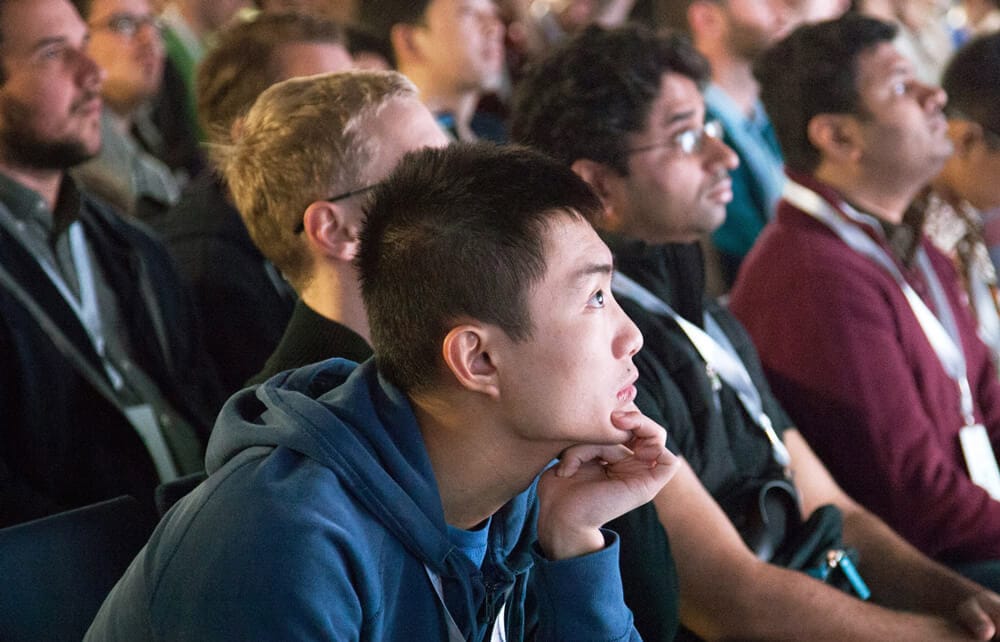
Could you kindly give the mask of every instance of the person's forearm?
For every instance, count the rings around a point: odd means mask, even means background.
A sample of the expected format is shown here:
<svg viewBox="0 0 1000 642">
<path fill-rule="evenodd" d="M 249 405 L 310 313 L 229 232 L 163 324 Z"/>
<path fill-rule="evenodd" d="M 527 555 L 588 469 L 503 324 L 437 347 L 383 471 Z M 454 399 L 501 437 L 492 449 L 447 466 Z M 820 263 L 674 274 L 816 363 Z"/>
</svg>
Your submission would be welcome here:
<svg viewBox="0 0 1000 642">
<path fill-rule="evenodd" d="M 659 519 L 668 533 L 680 583 L 680 609 L 681 623 L 705 639 L 830 640 L 872 640 L 903 639 L 934 640 L 963 639 L 958 629 L 937 617 L 897 612 L 852 597 L 803 573 L 782 568 L 763 562 L 754 557 L 719 506 L 710 497 L 684 461 L 674 480 L 663 489 L 654 500 Z M 790 444 L 796 453 L 801 450 L 794 438 Z"/>
<path fill-rule="evenodd" d="M 715 594 L 696 596 L 685 590 L 684 571 L 682 577 L 680 610 L 682 623 L 707 640 L 723 640 L 727 639 L 841 641 L 845 640 L 878 642 L 895 639 L 939 641 L 971 639 L 941 618 L 895 611 L 856 599 L 802 573 L 759 562 L 756 568 L 740 581 L 732 577 L 733 584 L 716 584 Z"/>
<path fill-rule="evenodd" d="M 883 522 L 859 506 L 844 511 L 844 542 L 859 551 L 859 568 L 876 601 L 889 607 L 936 613 L 950 618 L 958 604 L 983 588 L 928 558 L 894 532 Z"/>
</svg>

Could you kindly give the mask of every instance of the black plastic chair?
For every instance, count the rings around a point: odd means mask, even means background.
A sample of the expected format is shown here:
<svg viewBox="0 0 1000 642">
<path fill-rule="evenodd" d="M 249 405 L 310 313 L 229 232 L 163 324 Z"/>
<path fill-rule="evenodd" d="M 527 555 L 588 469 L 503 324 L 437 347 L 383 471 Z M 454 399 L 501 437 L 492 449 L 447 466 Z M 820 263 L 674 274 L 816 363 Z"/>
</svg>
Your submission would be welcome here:
<svg viewBox="0 0 1000 642">
<path fill-rule="evenodd" d="M 6 528 L 0 530 L 0 640 L 11 642 L 46 640 L 56 642 L 81 640 L 105 598 L 151 534 L 154 524 L 148 510 L 132 497 L 123 496 L 117 498 Z"/>
<path fill-rule="evenodd" d="M 201 472 L 193 473 L 159 485 L 155 490 L 154 499 L 158 514 L 162 518 L 171 507 L 179 500 L 189 493 L 199 484 L 207 478 L 207 474 L 203 471 Z"/>
</svg>

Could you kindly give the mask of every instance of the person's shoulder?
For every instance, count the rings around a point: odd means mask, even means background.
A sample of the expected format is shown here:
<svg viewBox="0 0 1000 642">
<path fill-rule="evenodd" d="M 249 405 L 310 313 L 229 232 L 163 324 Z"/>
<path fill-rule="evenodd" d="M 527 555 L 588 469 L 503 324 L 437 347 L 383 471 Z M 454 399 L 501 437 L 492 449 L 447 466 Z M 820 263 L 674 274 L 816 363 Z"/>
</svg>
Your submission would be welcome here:
<svg viewBox="0 0 1000 642">
<path fill-rule="evenodd" d="M 250 241 L 239 213 L 233 205 L 227 200 L 225 187 L 209 169 L 197 176 L 182 189 L 178 201 L 163 214 L 152 222 L 154 229 L 169 243 L 203 238 L 241 236 Z"/>
<path fill-rule="evenodd" d="M 155 601 L 170 600 L 183 596 L 188 581 L 195 577 L 216 595 L 243 595 L 250 587 L 230 584 L 233 577 L 245 576 L 249 582 L 297 587 L 339 584 L 352 574 L 364 574 L 383 557 L 379 550 L 393 542 L 381 522 L 354 498 L 349 482 L 318 462 L 289 448 L 251 447 L 237 455 L 176 506 L 158 528 L 150 543 L 158 580 Z M 267 590 L 258 597 L 266 600 Z"/>
<path fill-rule="evenodd" d="M 397 545 L 376 520 L 359 510 L 346 486 L 332 471 L 287 448 L 251 447 L 240 453 L 172 508 L 105 604 L 95 624 L 97 633 L 116 628 L 121 620 L 151 636 L 164 635 L 164 639 L 179 639 L 181 630 L 194 639 L 290 639 L 303 630 L 323 631 L 333 638 L 356 633 L 379 605 L 381 579 L 386 573 L 384 547 Z"/>
<path fill-rule="evenodd" d="M 99 231 L 105 238 L 121 244 L 134 246 L 143 249 L 153 249 L 157 251 L 164 251 L 163 246 L 156 232 L 145 223 L 133 217 L 128 216 L 112 203 L 88 191 L 80 191 L 81 202 L 79 215 L 84 224 Z"/>
</svg>

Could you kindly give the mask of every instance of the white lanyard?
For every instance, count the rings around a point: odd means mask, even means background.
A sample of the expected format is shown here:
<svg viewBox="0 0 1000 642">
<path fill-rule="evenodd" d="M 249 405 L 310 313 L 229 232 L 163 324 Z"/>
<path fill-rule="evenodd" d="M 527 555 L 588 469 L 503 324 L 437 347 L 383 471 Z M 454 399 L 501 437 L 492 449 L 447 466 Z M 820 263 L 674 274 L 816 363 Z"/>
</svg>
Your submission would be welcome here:
<svg viewBox="0 0 1000 642">
<path fill-rule="evenodd" d="M 448 638 L 449 642 L 465 642 L 465 639 L 450 613 L 444 598 L 442 583 L 440 576 L 430 569 L 428 565 L 424 564 L 425 571 L 433 586 L 440 603 L 444 610 L 447 623 L 449 636 Z M 490 640 L 493 642 L 506 642 L 506 624 L 505 619 L 506 604 L 504 604 L 499 611 L 493 624 L 493 628 Z"/>
<path fill-rule="evenodd" d="M 704 317 L 707 333 L 675 312 L 667 303 L 639 284 L 616 270 L 612 283 L 612 290 L 618 296 L 629 298 L 648 311 L 667 316 L 676 322 L 703 359 L 707 366 L 713 369 L 734 391 L 749 416 L 754 420 L 764 433 L 771 445 L 774 459 L 782 468 L 788 468 L 791 462 L 787 449 L 774 430 L 771 420 L 764 411 L 761 396 L 744 364 L 728 339 L 711 315 L 705 312 Z"/>
<path fill-rule="evenodd" d="M 825 199 L 815 192 L 790 180 L 785 186 L 784 197 L 786 201 L 824 224 L 854 251 L 873 260 L 892 276 L 902 291 L 924 333 L 946 372 L 956 383 L 959 390 L 962 418 L 966 425 L 973 425 L 975 421 L 973 400 L 966 370 L 966 361 L 961 345 L 961 340 L 951 307 L 940 281 L 923 248 L 918 248 L 917 259 L 919 268 L 927 280 L 939 317 L 934 314 L 905 279 L 896 264 L 886 251 L 859 227 L 846 221 Z M 856 223 L 864 224 L 863 215 L 844 203 L 841 210 L 844 215 Z"/>
<path fill-rule="evenodd" d="M 81 222 L 77 220 L 71 223 L 67 231 L 72 259 L 77 276 L 80 295 L 79 300 L 66 283 L 61 273 L 52 262 L 31 249 L 33 244 L 27 236 L 18 221 L 14 220 L 9 210 L 5 207 L 0 210 L 0 221 L 33 257 L 79 320 L 87 334 L 95 351 L 101 359 L 105 371 L 116 391 L 120 391 L 125 381 L 118 370 L 106 356 L 106 343 L 103 333 L 96 291 L 96 282 Z"/>
</svg>

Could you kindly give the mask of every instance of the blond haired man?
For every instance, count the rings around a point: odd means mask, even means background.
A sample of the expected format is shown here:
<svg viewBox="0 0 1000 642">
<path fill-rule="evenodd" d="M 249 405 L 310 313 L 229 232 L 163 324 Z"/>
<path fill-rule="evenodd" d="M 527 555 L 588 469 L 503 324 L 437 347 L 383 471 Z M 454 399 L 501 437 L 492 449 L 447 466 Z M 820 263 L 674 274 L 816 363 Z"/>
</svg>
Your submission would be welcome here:
<svg viewBox="0 0 1000 642">
<path fill-rule="evenodd" d="M 406 152 L 424 147 L 440 147 L 449 143 L 409 80 L 396 72 L 352 72 L 331 77 L 326 83 L 300 86 L 301 92 L 288 92 L 258 120 L 244 124 L 242 138 L 222 164 L 222 170 L 253 240 L 301 296 L 280 344 L 255 382 L 281 371 L 337 355 L 360 362 L 370 356 L 369 332 L 353 261 L 357 251 L 366 191 L 385 177 Z M 274 171 L 274 158 L 285 159 L 280 172 Z M 320 119 L 314 104 L 328 104 Z"/>
<path fill-rule="evenodd" d="M 217 170 L 210 168 L 195 178 L 183 191 L 179 202 L 164 216 L 151 220 L 190 285 L 204 326 L 214 330 L 206 339 L 206 350 L 215 364 L 226 393 L 234 392 L 260 369 L 278 344 L 295 307 L 295 293 L 252 241 Z M 233 126 L 250 108 L 258 96 L 274 83 L 293 77 L 345 70 L 353 67 L 342 29 L 333 22 L 301 14 L 263 14 L 250 22 L 238 23 L 220 33 L 215 45 L 198 68 L 197 99 L 200 124 L 214 144 L 228 144 Z"/>
</svg>

